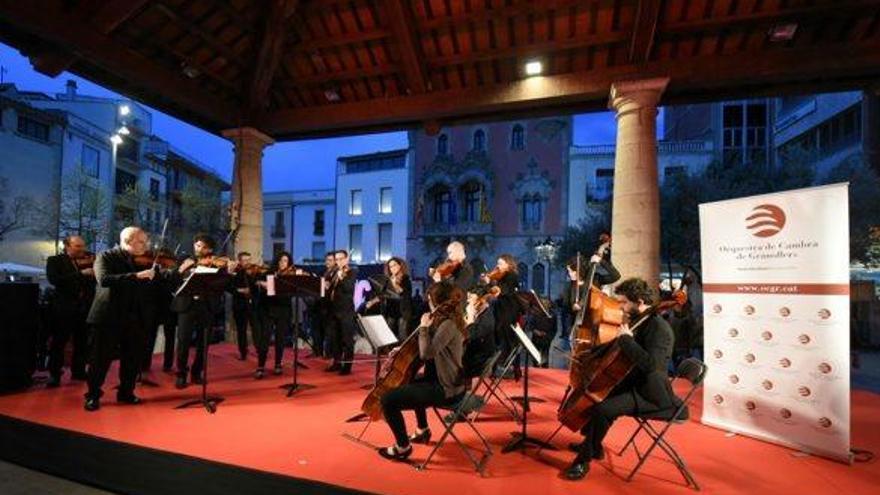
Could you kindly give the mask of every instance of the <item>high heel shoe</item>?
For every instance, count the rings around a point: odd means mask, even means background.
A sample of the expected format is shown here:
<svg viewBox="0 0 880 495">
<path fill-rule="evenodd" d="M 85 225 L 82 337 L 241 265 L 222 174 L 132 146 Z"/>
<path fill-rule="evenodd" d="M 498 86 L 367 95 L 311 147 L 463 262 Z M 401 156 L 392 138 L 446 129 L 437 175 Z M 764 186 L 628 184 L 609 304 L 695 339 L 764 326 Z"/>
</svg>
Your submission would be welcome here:
<svg viewBox="0 0 880 495">
<path fill-rule="evenodd" d="M 265 373 L 265 371 L 263 368 L 259 368 L 255 371 L 254 375 L 255 379 L 259 380 L 263 378 Z"/>
<path fill-rule="evenodd" d="M 379 448 L 378 452 L 380 456 L 386 459 L 397 461 L 402 461 L 410 457 L 412 453 L 413 449 L 411 445 L 404 450 L 400 450 L 395 446 L 384 448 Z"/>
<path fill-rule="evenodd" d="M 410 444 L 428 444 L 430 440 L 431 436 L 431 429 L 426 429 L 419 433 L 414 433 L 409 436 Z"/>
</svg>

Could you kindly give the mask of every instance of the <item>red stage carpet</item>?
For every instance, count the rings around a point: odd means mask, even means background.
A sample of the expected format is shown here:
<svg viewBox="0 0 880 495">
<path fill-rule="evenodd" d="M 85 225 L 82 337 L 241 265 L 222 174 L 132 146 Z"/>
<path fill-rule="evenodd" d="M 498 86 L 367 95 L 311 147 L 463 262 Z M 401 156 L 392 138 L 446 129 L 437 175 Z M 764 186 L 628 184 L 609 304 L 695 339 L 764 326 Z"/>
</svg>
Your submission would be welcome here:
<svg viewBox="0 0 880 495">
<path fill-rule="evenodd" d="M 356 365 L 356 373 L 348 378 L 322 372 L 324 361 L 308 360 L 309 369 L 300 372 L 300 381 L 318 386 L 287 399 L 279 386 L 291 380 L 289 362 L 284 376 L 253 380 L 254 363 L 236 361 L 234 346 L 221 345 L 211 348 L 212 391 L 227 398 L 214 416 L 200 408 L 176 410 L 172 407 L 199 394 L 198 386 L 175 391 L 171 374 L 153 373 L 159 388 L 140 387 L 138 394 L 147 401 L 143 406 L 118 406 L 114 401 L 115 367 L 112 371 L 101 411 L 89 414 L 82 409 L 84 384 L 66 382 L 59 390 L 38 389 L 0 397 L 0 415 L 142 447 L 368 492 L 391 494 L 491 494 L 506 495 L 587 491 L 591 493 L 691 493 L 673 465 L 658 450 L 630 484 L 621 479 L 636 460 L 632 453 L 595 463 L 587 480 L 575 484 L 559 478 L 558 472 L 574 455 L 564 451 L 502 454 L 498 452 L 518 427 L 494 404 L 478 423 L 497 451 L 488 463 L 487 478 L 480 478 L 454 443 L 448 443 L 425 472 L 383 460 L 372 450 L 343 438 L 342 433 L 357 433 L 363 424 L 343 422 L 357 411 L 365 393 L 359 386 L 371 381 L 372 365 Z M 727 437 L 725 432 L 699 425 L 699 403 L 692 408 L 692 422 L 672 430 L 669 439 L 685 458 L 705 493 L 795 493 L 799 495 L 837 493 L 875 493 L 880 483 L 877 461 L 849 466 L 820 458 L 793 455 L 791 450 L 739 436 Z M 529 432 L 543 439 L 556 427 L 555 410 L 565 387 L 566 373 L 554 370 L 536 370 L 532 375 L 532 393 L 549 401 L 534 405 Z M 853 394 L 853 447 L 880 452 L 880 395 L 858 391 Z M 618 449 L 635 427 L 631 420 L 622 420 L 613 427 L 605 444 L 609 451 Z M 365 440 L 387 446 L 392 436 L 383 422 L 369 428 Z M 69 444 L 39 446 L 54 452 L 76 457 Z M 565 430 L 553 443 L 562 447 L 577 437 Z M 417 446 L 413 459 L 420 462 L 428 453 L 428 446 Z M 477 439 L 463 427 L 459 430 L 467 443 Z M 239 486 L 218 487 L 232 493 L 244 493 Z M 518 384 L 506 382 L 508 392 L 518 391 Z M 83 477 L 102 484 L 96 475 Z M 164 493 L 163 486 L 154 486 L 155 493 Z M 435 440 L 441 428 L 434 424 Z M 408 425 L 414 421 L 408 413 Z"/>
</svg>

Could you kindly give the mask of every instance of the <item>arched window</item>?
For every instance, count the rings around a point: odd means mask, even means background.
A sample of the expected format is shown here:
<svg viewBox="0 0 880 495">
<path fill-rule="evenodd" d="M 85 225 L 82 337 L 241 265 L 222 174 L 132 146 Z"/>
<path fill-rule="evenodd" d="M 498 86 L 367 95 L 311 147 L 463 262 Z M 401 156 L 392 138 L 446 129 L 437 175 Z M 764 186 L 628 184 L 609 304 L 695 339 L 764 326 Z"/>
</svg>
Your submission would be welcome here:
<svg viewBox="0 0 880 495">
<path fill-rule="evenodd" d="M 542 211 L 543 203 L 541 197 L 537 193 L 532 195 L 527 195 L 522 199 L 521 220 L 524 229 L 536 229 L 540 228 L 543 213 Z"/>
<path fill-rule="evenodd" d="M 452 196 L 450 191 L 446 186 L 438 185 L 431 189 L 429 196 L 432 202 L 431 220 L 433 224 L 450 224 L 452 213 Z"/>
<path fill-rule="evenodd" d="M 545 266 L 541 263 L 536 263 L 533 267 L 531 288 L 538 294 L 544 294 L 545 290 Z"/>
<path fill-rule="evenodd" d="M 480 152 L 485 150 L 485 132 L 481 129 L 479 129 L 474 132 L 473 137 L 473 143 L 472 150 Z"/>
<path fill-rule="evenodd" d="M 528 266 L 524 263 L 518 263 L 517 267 L 519 272 L 520 282 L 520 289 L 527 290 L 529 286 L 528 283 L 529 276 L 528 275 Z"/>
<path fill-rule="evenodd" d="M 524 150 L 524 130 L 523 125 L 517 124 L 513 126 L 511 134 L 511 150 Z"/>
<path fill-rule="evenodd" d="M 469 222 L 476 222 L 480 221 L 481 213 L 481 203 L 483 199 L 482 195 L 484 194 L 481 184 L 475 181 L 471 181 L 462 186 L 460 193 L 463 198 L 464 214 L 464 221 Z"/>
<path fill-rule="evenodd" d="M 437 139 L 437 155 L 448 155 L 448 136 L 445 134 L 441 134 Z"/>
</svg>

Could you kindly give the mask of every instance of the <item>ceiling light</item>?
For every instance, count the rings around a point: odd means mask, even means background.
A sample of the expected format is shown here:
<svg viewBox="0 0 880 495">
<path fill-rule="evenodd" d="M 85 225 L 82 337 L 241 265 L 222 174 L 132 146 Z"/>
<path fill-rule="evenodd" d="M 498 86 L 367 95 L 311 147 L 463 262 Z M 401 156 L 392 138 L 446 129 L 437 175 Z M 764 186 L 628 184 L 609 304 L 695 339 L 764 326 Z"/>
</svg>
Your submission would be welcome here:
<svg viewBox="0 0 880 495">
<path fill-rule="evenodd" d="M 324 94 L 326 98 L 329 102 L 337 102 L 341 100 L 341 98 L 337 90 L 332 89 L 324 90 Z"/>
<path fill-rule="evenodd" d="M 191 79 L 195 79 L 200 75 L 200 71 L 196 68 L 190 65 L 186 62 L 181 62 L 181 69 L 184 75 Z"/>
<path fill-rule="evenodd" d="M 121 105 L 119 108 L 119 112 L 120 116 L 126 116 L 130 114 L 131 113 L 131 109 L 129 105 Z"/>
<path fill-rule="evenodd" d="M 530 61 L 525 64 L 525 72 L 527 76 L 534 76 L 539 75 L 543 73 L 543 66 L 542 62 L 534 60 L 536 61 Z"/>
<path fill-rule="evenodd" d="M 768 34 L 769 41 L 774 42 L 783 42 L 792 40 L 794 37 L 798 28 L 798 23 L 785 23 L 783 24 L 777 24 L 769 29 Z"/>
</svg>

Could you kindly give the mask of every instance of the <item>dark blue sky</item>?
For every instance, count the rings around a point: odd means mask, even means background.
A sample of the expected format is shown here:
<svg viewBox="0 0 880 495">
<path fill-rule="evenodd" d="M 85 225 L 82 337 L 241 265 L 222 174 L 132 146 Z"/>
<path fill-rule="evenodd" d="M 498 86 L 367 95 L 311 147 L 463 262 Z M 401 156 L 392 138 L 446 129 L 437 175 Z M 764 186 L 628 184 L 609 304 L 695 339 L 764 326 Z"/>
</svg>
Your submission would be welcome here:
<svg viewBox="0 0 880 495">
<path fill-rule="evenodd" d="M 333 188 L 336 157 L 406 147 L 407 139 L 405 131 L 349 137 L 278 143 L 266 149 L 264 160 L 264 191 L 321 188 Z M 223 177 L 230 179 L 233 156 L 231 142 L 151 108 L 153 115 L 153 133 L 216 170 Z M 3 81 L 14 83 L 22 90 L 40 91 L 51 94 L 64 92 L 67 79 L 76 79 L 79 93 L 96 96 L 119 97 L 116 93 L 67 72 L 53 79 L 33 70 L 28 60 L 13 48 L 0 43 L 0 66 L 4 68 Z M 575 115 L 574 142 L 581 145 L 613 143 L 615 138 L 615 123 L 611 112 Z"/>
</svg>

